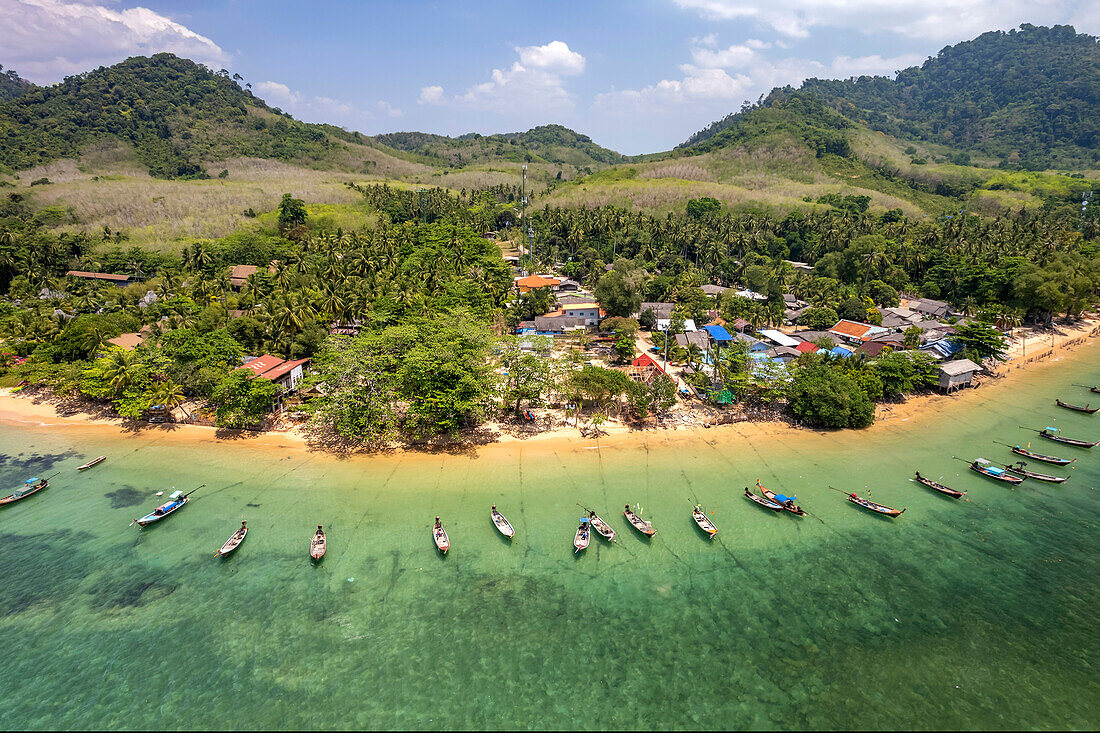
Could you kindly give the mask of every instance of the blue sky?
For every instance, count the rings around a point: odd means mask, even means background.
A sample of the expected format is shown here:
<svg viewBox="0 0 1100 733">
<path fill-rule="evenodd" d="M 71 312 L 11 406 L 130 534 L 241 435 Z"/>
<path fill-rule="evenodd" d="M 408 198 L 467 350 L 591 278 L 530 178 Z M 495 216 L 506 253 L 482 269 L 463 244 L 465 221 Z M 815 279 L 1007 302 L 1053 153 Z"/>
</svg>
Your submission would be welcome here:
<svg viewBox="0 0 1100 733">
<path fill-rule="evenodd" d="M 920 62 L 943 47 L 993 29 L 1009 29 L 1025 22 L 1040 24 L 1071 23 L 1081 32 L 1100 33 L 1100 2 L 1080 0 L 938 0 L 934 3 L 887 0 L 636 0 L 632 2 L 383 2 L 260 0 L 0 0 L 0 63 L 37 83 L 53 83 L 66 75 L 164 49 L 244 76 L 259 96 L 304 120 L 328 122 L 370 134 L 409 129 L 446 134 L 507 132 L 557 122 L 589 135 L 598 143 L 628 154 L 665 150 L 775 86 L 799 83 L 803 78 L 885 74 Z"/>
</svg>

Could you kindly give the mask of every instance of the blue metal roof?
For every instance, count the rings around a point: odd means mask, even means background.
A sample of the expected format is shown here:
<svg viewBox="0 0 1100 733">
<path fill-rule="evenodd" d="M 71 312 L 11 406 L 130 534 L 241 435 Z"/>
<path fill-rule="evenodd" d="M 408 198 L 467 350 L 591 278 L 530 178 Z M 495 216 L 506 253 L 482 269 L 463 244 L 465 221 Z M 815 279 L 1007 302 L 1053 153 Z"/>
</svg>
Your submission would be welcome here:
<svg viewBox="0 0 1100 733">
<path fill-rule="evenodd" d="M 841 346 L 837 346 L 830 350 L 830 353 L 844 357 L 850 357 L 854 352 L 848 349 Z"/>
<path fill-rule="evenodd" d="M 729 342 L 733 340 L 733 336 L 725 329 L 720 325 L 707 325 L 702 328 L 707 331 L 716 342 Z"/>
</svg>

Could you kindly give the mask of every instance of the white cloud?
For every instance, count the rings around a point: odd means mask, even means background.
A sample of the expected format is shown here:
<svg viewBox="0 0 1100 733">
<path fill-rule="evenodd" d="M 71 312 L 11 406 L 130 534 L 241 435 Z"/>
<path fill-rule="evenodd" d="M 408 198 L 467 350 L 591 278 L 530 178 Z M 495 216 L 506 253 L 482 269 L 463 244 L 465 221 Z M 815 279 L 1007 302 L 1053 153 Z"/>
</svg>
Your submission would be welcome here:
<svg viewBox="0 0 1100 733">
<path fill-rule="evenodd" d="M 694 62 L 701 66 L 723 68 L 739 68 L 747 66 L 756 59 L 757 55 L 755 50 L 747 45 L 732 45 L 725 49 L 715 50 L 700 47 L 694 48 L 692 53 Z"/>
<path fill-rule="evenodd" d="M 379 110 L 388 117 L 399 117 L 403 115 L 403 111 L 399 108 L 395 107 L 385 100 L 379 100 L 376 105 Z"/>
<path fill-rule="evenodd" d="M 673 0 L 681 8 L 693 10 L 710 20 L 757 21 L 788 37 L 806 38 L 813 27 L 834 27 L 869 32 L 886 31 L 913 38 L 941 40 L 970 38 L 991 29 L 1009 29 L 1027 21 L 1036 24 L 1075 23 L 1088 24 L 1077 29 L 1096 33 L 1095 0 L 938 0 L 934 2 L 899 2 L 895 0 Z"/>
<path fill-rule="evenodd" d="M 65 76 L 116 63 L 130 56 L 151 54 L 165 51 L 206 64 L 216 69 L 228 64 L 230 56 L 213 41 L 166 17 L 144 7 L 116 9 L 97 4 L 60 0 L 0 0 L 0 47 L 5 65 L 18 71 L 22 76 L 38 83 L 53 83 Z"/>
<path fill-rule="evenodd" d="M 263 81 L 254 85 L 254 90 L 259 97 L 304 121 L 356 125 L 364 120 L 376 117 L 375 110 L 388 117 L 397 117 L 403 115 L 402 111 L 384 100 L 377 101 L 371 108 L 362 109 L 348 102 L 324 96 L 308 96 L 292 89 L 285 84 L 273 81 Z"/>
<path fill-rule="evenodd" d="M 488 81 L 472 86 L 463 93 L 448 97 L 440 85 L 422 87 L 419 100 L 420 104 L 445 105 L 459 109 L 533 113 L 558 113 L 570 111 L 574 108 L 573 96 L 566 90 L 563 76 L 575 75 L 583 72 L 585 60 L 582 55 L 571 50 L 564 42 L 554 41 L 542 46 L 514 47 L 519 59 L 506 69 L 493 69 Z"/>
<path fill-rule="evenodd" d="M 442 104 L 444 101 L 444 91 L 443 86 L 433 85 L 431 86 L 422 87 L 419 98 L 418 103 L 423 104 Z"/>
<path fill-rule="evenodd" d="M 515 49 L 520 58 L 520 63 L 527 67 L 568 75 L 574 75 L 583 72 L 585 65 L 585 58 L 579 53 L 572 51 L 563 41 L 553 41 L 542 46 L 519 47 Z"/>
<path fill-rule="evenodd" d="M 272 101 L 277 104 L 294 103 L 300 103 L 302 100 L 302 95 L 291 90 L 287 85 L 272 81 L 264 81 L 254 85 L 259 96 L 267 101 Z"/>
<path fill-rule="evenodd" d="M 893 72 L 923 63 L 926 57 L 919 54 L 906 54 L 885 58 L 877 54 L 855 58 L 844 55 L 835 57 L 829 67 L 830 74 L 840 78 L 865 75 L 880 75 L 893 76 Z"/>
</svg>

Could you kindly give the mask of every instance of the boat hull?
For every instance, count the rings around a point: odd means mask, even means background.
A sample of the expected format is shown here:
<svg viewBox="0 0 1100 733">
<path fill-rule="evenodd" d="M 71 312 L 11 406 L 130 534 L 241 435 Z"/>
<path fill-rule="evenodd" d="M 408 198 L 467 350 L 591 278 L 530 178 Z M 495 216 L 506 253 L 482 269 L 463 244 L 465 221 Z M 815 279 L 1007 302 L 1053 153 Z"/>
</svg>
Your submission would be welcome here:
<svg viewBox="0 0 1100 733">
<path fill-rule="evenodd" d="M 491 514 L 491 519 L 498 532 L 507 539 L 511 539 L 515 536 L 515 531 L 503 514 L 496 512 Z"/>
<path fill-rule="evenodd" d="M 1054 465 L 1064 466 L 1075 462 L 1077 459 L 1066 459 L 1054 456 L 1033 453 L 1017 446 L 1012 448 L 1012 452 L 1025 457 Z"/>
<path fill-rule="evenodd" d="M 243 542 L 247 534 L 247 529 L 239 534 L 235 533 L 217 552 L 218 556 L 225 557 L 237 550 Z"/>
<path fill-rule="evenodd" d="M 76 471 L 83 471 L 93 467 L 106 460 L 106 456 L 100 456 L 82 465 L 77 467 Z"/>
<path fill-rule="evenodd" d="M 48 481 L 44 481 L 32 490 L 18 495 L 14 493 L 6 497 L 0 498 L 0 505 L 5 505 L 13 503 L 29 497 L 37 493 L 42 490 L 46 489 L 49 485 Z"/>
<path fill-rule="evenodd" d="M 185 497 L 182 501 L 167 509 L 161 514 L 150 513 L 136 520 L 136 522 L 140 527 L 144 527 L 153 524 L 162 520 L 179 510 L 189 502 L 189 499 Z"/>
</svg>

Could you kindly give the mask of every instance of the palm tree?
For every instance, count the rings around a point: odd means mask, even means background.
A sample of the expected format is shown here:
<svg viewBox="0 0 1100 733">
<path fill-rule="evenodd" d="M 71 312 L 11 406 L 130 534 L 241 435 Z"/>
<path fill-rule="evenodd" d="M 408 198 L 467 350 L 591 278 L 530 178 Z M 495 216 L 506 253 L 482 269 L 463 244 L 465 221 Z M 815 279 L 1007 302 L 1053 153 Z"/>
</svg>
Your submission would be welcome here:
<svg viewBox="0 0 1100 733">
<path fill-rule="evenodd" d="M 177 407 L 181 408 L 190 420 L 190 414 L 182 406 L 186 398 L 182 386 L 172 381 L 166 381 L 157 384 L 153 391 L 149 406 L 158 405 L 162 405 L 170 412 Z"/>
<path fill-rule="evenodd" d="M 121 348 L 116 348 L 110 350 L 105 358 L 104 375 L 116 397 L 120 397 L 129 386 L 133 383 L 134 373 L 139 362 L 135 353 Z"/>
</svg>

